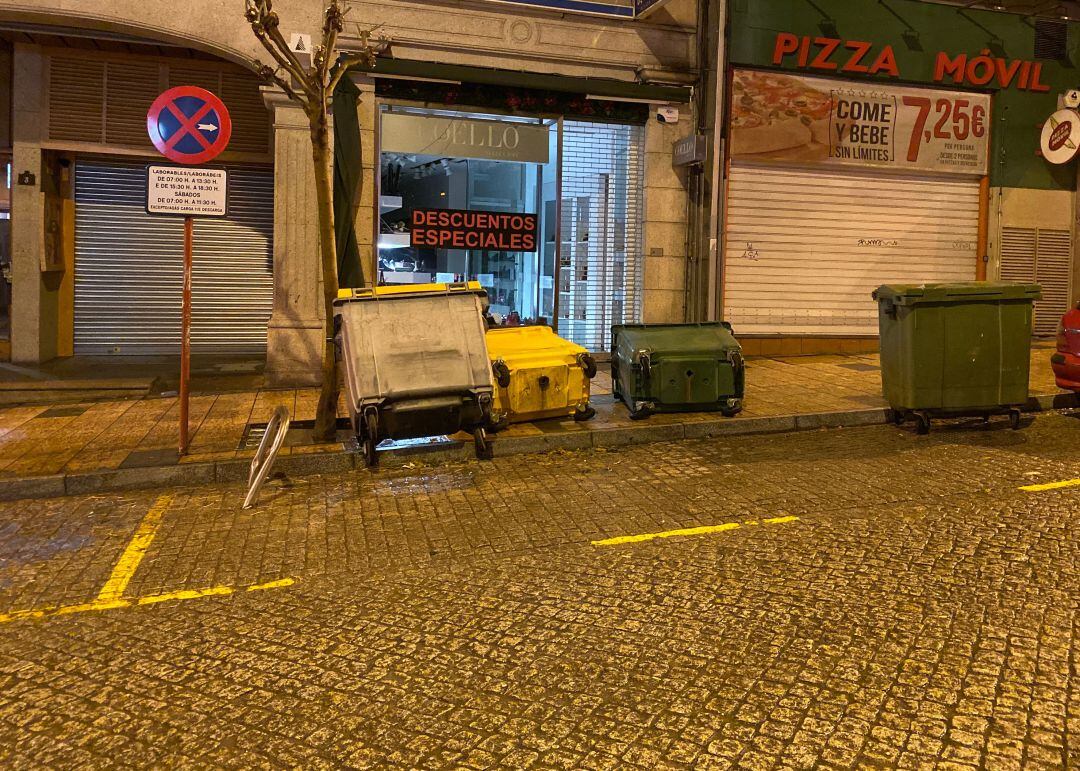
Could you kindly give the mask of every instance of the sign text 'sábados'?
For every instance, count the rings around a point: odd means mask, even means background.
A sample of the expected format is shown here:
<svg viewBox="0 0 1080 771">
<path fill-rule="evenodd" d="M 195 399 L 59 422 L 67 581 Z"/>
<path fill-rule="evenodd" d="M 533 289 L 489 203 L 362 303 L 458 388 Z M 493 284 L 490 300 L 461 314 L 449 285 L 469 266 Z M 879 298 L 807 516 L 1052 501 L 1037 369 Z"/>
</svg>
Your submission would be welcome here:
<svg viewBox="0 0 1080 771">
<path fill-rule="evenodd" d="M 772 62 L 776 65 L 793 64 L 800 68 L 822 71 L 900 77 L 901 73 L 891 45 L 879 46 L 871 42 L 822 37 L 800 36 L 784 31 L 776 34 Z M 1049 92 L 1049 86 L 1041 82 L 1042 62 L 991 56 L 989 49 L 983 49 L 978 55 L 970 56 L 965 53 L 953 55 L 943 51 L 937 52 L 934 59 L 933 82 L 983 87 L 1013 88 L 1038 92 Z"/>
</svg>

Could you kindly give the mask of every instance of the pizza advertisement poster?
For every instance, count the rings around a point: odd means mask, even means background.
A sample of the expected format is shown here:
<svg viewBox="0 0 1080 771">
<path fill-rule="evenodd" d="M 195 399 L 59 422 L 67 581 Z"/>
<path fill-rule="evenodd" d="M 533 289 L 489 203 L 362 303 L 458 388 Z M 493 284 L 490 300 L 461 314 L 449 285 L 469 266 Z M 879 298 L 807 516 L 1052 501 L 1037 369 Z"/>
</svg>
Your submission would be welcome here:
<svg viewBox="0 0 1080 771">
<path fill-rule="evenodd" d="M 733 159 L 776 163 L 871 167 L 925 172 L 982 175 L 987 173 L 990 118 L 990 96 L 982 94 L 853 82 L 751 70 L 736 70 L 733 76 L 730 121 L 730 152 Z"/>
</svg>

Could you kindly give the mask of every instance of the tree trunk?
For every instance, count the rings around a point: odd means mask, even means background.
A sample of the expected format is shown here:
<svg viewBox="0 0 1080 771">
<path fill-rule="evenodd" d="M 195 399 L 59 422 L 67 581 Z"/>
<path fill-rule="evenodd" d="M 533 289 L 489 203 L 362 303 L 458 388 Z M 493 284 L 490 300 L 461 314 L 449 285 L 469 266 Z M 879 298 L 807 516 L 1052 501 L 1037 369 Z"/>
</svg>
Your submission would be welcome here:
<svg viewBox="0 0 1080 771">
<path fill-rule="evenodd" d="M 338 288 L 336 247 L 332 198 L 328 120 L 324 102 L 323 108 L 309 114 L 311 134 L 319 225 L 320 256 L 324 302 L 324 332 L 322 368 L 322 385 L 317 410 L 313 436 L 316 441 L 331 442 L 336 436 L 336 417 L 339 393 L 337 364 L 335 355 L 333 302 L 336 298 Z"/>
</svg>

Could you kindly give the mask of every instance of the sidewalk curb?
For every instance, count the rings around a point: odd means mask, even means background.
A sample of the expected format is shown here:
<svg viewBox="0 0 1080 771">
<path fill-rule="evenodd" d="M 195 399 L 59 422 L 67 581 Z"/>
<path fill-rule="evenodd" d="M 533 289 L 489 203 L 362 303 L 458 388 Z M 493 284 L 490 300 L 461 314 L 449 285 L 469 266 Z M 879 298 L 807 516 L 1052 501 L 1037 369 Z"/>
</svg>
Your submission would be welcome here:
<svg viewBox="0 0 1080 771">
<path fill-rule="evenodd" d="M 646 421 L 630 426 L 591 430 L 585 429 L 518 437 L 493 437 L 496 458 L 512 455 L 597 448 L 608 448 L 679 440 L 795 432 L 820 429 L 879 425 L 889 422 L 892 412 L 885 407 L 799 415 L 741 418 L 709 418 L 682 423 L 650 423 Z M 58 497 L 141 489 L 158 486 L 197 485 L 246 481 L 250 467 L 249 459 L 231 459 L 222 461 L 14 478 L 0 479 L 0 501 Z M 339 450 L 280 456 L 275 463 L 273 471 L 295 476 L 363 469 L 358 454 L 342 446 Z M 471 442 L 453 442 L 420 451 L 413 449 L 394 450 L 380 454 L 380 465 L 391 468 L 415 462 L 428 466 L 474 457 Z M 1034 395 L 1025 406 L 1026 412 L 1042 412 L 1080 407 L 1080 394 Z"/>
</svg>

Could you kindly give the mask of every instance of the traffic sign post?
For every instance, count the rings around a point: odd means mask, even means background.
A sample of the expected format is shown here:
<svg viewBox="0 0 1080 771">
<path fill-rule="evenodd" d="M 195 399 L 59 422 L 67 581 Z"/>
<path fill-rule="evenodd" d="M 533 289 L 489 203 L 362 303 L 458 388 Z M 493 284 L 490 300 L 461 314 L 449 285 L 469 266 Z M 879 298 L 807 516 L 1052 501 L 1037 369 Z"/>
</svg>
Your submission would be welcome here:
<svg viewBox="0 0 1080 771">
<path fill-rule="evenodd" d="M 147 170 L 147 213 L 158 215 L 179 215 L 184 217 L 183 284 L 181 310 L 181 355 L 179 401 L 179 455 L 187 454 L 189 444 L 189 404 L 191 300 L 194 216 L 225 216 L 227 212 L 227 175 L 224 170 L 150 165 Z M 223 102 L 211 92 L 192 86 L 181 86 L 164 91 L 152 104 L 147 115 L 147 132 L 156 149 L 168 159 L 190 167 L 210 161 L 227 147 L 231 134 L 231 119 Z"/>
</svg>

